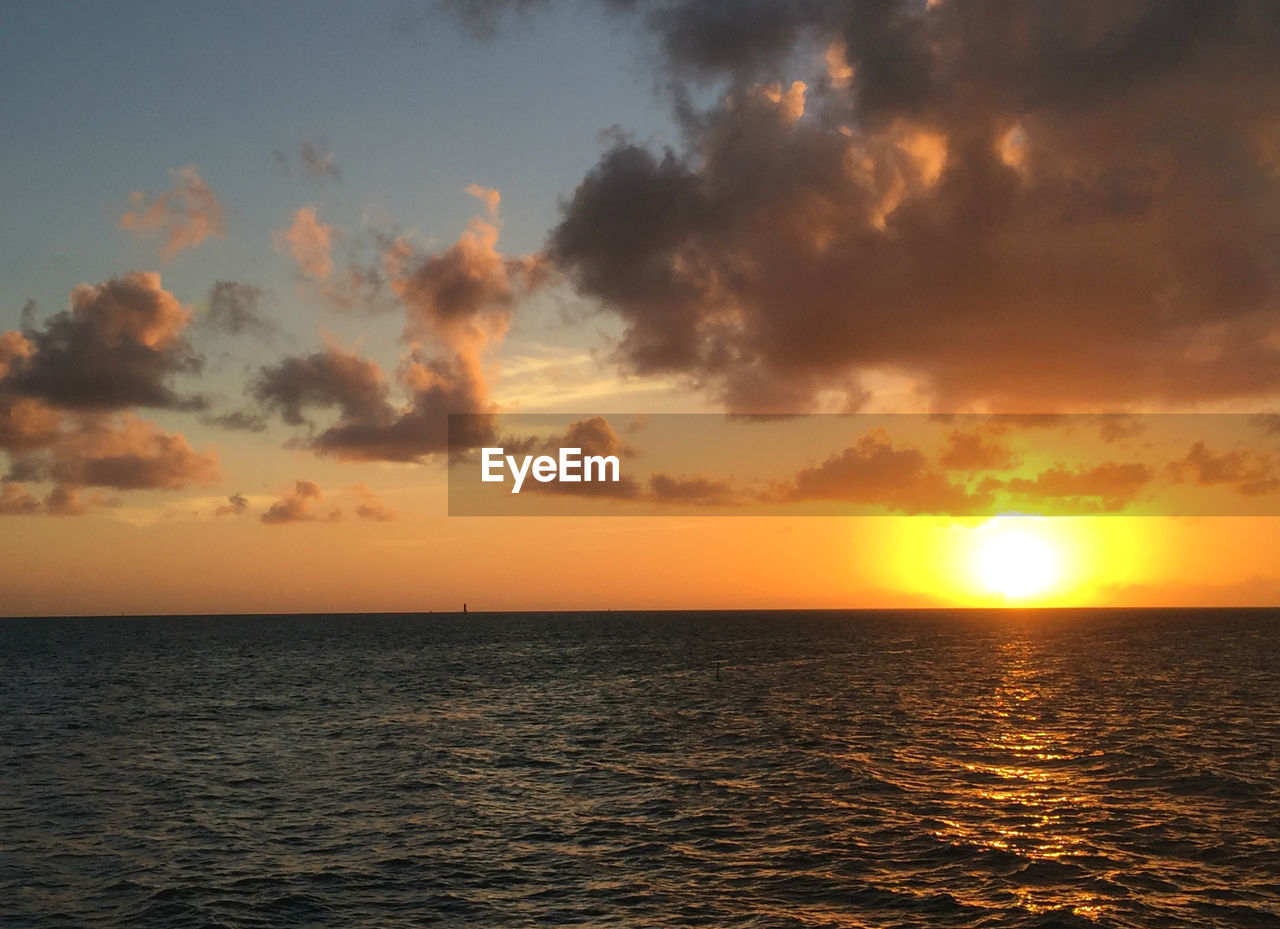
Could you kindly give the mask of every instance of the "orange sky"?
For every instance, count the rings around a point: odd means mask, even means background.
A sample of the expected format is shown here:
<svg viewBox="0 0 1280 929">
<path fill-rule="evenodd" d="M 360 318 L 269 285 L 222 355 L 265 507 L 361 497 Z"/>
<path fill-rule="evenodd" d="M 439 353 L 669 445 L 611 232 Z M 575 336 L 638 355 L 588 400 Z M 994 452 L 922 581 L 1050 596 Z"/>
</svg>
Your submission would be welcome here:
<svg viewBox="0 0 1280 929">
<path fill-rule="evenodd" d="M 839 442 L 684 426 L 693 456 L 663 458 L 622 420 L 667 413 L 1266 413 L 1280 404 L 1280 79 L 1278 22 L 1263 4 L 1073 4 L 1060 9 L 955 3 L 779 4 L 768 17 L 699 2 L 447 4 L 411 23 L 392 5 L 212 9 L 198 22 L 182 13 L 24 8 L 5 31 L 0 121 L 25 128 L 0 157 L 6 206 L 0 245 L 0 614 L 506 609 L 1251 604 L 1280 603 L 1280 572 L 1269 559 L 1280 531 L 1280 420 L 1258 419 L 1249 438 L 1220 431 L 1164 444 L 1128 427 L 1091 437 L 1092 464 L 1058 451 L 1013 448 L 998 429 L 932 438 L 870 428 Z M 489 417 L 543 412 L 612 417 L 608 441 L 639 446 L 626 492 L 665 516 L 449 517 L 447 413 L 479 417 L 459 455 L 503 438 Z M 1033 511 L 1046 498 L 1061 512 L 1110 512 L 1023 523 L 1025 545 L 990 546 L 981 513 Z M 891 515 L 797 516 L 865 504 L 871 487 Z M 711 516 L 734 507 L 716 494 L 785 516 Z M 583 500 L 543 495 L 540 506 L 585 512 Z M 145 33 L 148 53 L 118 55 Z"/>
</svg>

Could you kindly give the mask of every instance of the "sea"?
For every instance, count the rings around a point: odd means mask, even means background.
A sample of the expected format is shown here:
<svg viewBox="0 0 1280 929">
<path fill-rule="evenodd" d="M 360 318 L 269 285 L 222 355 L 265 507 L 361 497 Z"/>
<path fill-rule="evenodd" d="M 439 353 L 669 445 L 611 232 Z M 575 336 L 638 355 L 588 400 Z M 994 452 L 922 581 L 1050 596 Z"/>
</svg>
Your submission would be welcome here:
<svg viewBox="0 0 1280 929">
<path fill-rule="evenodd" d="M 0 927 L 342 927 L 348 929 L 407 927 L 1280 927 L 1280 610 L 811 611 L 807 612 L 628 612 L 0 619 Z"/>
</svg>

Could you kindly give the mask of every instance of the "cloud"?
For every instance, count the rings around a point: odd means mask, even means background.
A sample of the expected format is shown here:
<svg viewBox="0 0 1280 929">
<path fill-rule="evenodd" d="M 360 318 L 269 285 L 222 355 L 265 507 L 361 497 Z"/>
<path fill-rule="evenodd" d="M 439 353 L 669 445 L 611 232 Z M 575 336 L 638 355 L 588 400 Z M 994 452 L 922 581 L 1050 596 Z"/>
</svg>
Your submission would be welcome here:
<svg viewBox="0 0 1280 929">
<path fill-rule="evenodd" d="M 991 441 L 978 430 L 970 431 L 952 430 L 947 433 L 946 446 L 939 460 L 945 468 L 972 473 L 979 471 L 1005 470 L 1016 466 L 1018 460 L 1012 449 L 1000 443 Z"/>
<path fill-rule="evenodd" d="M 261 432 L 266 430 L 268 423 L 267 415 L 251 410 L 240 409 L 221 414 L 206 416 L 201 418 L 202 423 L 218 428 L 238 431 Z"/>
<path fill-rule="evenodd" d="M 1236 492 L 1244 496 L 1257 496 L 1280 491 L 1280 480 L 1276 477 L 1271 457 L 1251 450 L 1235 450 L 1219 454 L 1212 452 L 1203 440 L 1197 440 L 1183 458 L 1170 464 L 1168 470 L 1175 481 L 1192 483 L 1202 486 L 1230 484 Z"/>
<path fill-rule="evenodd" d="M 21 484 L 5 481 L 0 483 L 0 516 L 18 516 L 42 514 L 53 516 L 81 516 L 94 508 L 116 505 L 100 493 L 95 493 L 86 498 L 82 494 L 80 488 L 59 485 L 51 489 L 42 502 L 25 490 Z"/>
<path fill-rule="evenodd" d="M 406 337 L 411 339 L 436 338 L 459 350 L 464 347 L 477 349 L 502 338 L 508 328 L 512 306 L 521 286 L 535 286 L 542 278 L 543 268 L 535 257 L 507 258 L 496 249 L 501 227 L 497 215 L 500 198 L 498 191 L 472 184 L 465 191 L 485 203 L 486 216 L 475 218 L 452 246 L 440 252 L 420 256 L 404 238 L 392 242 L 385 257 L 393 289 L 407 310 Z"/>
<path fill-rule="evenodd" d="M 0 449 L 13 452 L 33 449 L 49 445 L 56 440 L 57 430 L 62 418 L 61 414 L 38 400 L 30 398 L 7 396 L 3 390 L 3 382 L 0 378 Z"/>
<path fill-rule="evenodd" d="M 865 434 L 853 445 L 819 465 L 799 471 L 790 483 L 769 493 L 768 498 L 774 502 L 831 501 L 879 507 L 908 514 L 931 513 L 963 514 L 977 512 L 990 505 L 991 497 L 984 493 L 971 493 L 965 486 L 949 481 L 943 473 L 930 466 L 922 452 L 914 448 L 896 448 L 884 429 L 878 428 Z"/>
<path fill-rule="evenodd" d="M 262 369 L 251 387 L 252 394 L 265 409 L 278 411 L 286 423 L 297 426 L 306 422 L 305 410 L 313 408 L 339 408 L 343 422 L 389 422 L 395 415 L 388 401 L 388 386 L 382 370 L 376 362 L 363 359 L 332 344 L 321 351 L 307 356 L 289 357 Z"/>
<path fill-rule="evenodd" d="M 384 259 L 390 287 L 401 303 L 406 317 L 404 337 L 409 344 L 396 370 L 396 383 L 408 402 L 397 404 L 391 400 L 391 384 L 376 364 L 333 348 L 310 356 L 287 358 L 263 369 L 251 390 L 264 407 L 278 411 L 288 424 L 306 423 L 305 409 L 337 409 L 340 415 L 308 443 L 317 453 L 348 460 L 414 461 L 455 448 L 475 447 L 491 439 L 487 417 L 494 412 L 485 370 L 487 352 L 506 335 L 516 297 L 542 281 L 545 273 L 536 257 L 508 258 L 497 251 L 499 194 L 474 185 L 467 190 L 485 204 L 486 217 L 476 217 L 452 247 L 422 255 L 403 237 L 389 242 Z M 467 420 L 468 434 L 447 435 L 449 413 L 480 414 Z"/>
<path fill-rule="evenodd" d="M 316 207 L 304 206 L 294 212 L 291 223 L 287 228 L 277 229 L 273 234 L 273 244 L 277 251 L 290 255 L 297 265 L 300 273 L 313 280 L 322 281 L 328 278 L 333 270 L 331 250 L 335 234 L 334 227 L 318 220 Z"/>
<path fill-rule="evenodd" d="M 52 489 L 43 503 L 44 512 L 52 516 L 77 516 L 84 515 L 92 506 L 103 505 L 105 501 L 99 496 L 95 496 L 87 500 L 82 499 L 79 488 L 59 486 Z"/>
<path fill-rule="evenodd" d="M 249 507 L 249 501 L 244 495 L 237 493 L 228 497 L 228 503 L 218 507 L 215 514 L 217 517 L 228 516 L 238 516 L 243 514 Z"/>
<path fill-rule="evenodd" d="M 304 141 L 301 146 L 300 155 L 300 162 L 304 175 L 309 178 L 320 180 L 340 181 L 342 176 L 341 171 L 326 141 L 318 138 Z"/>
<path fill-rule="evenodd" d="M 120 217 L 119 226 L 141 237 L 162 236 L 161 255 L 167 261 L 180 251 L 197 247 L 208 237 L 221 237 L 226 234 L 222 207 L 209 187 L 200 176 L 196 167 L 192 165 L 171 172 L 176 182 L 174 188 L 157 195 L 149 203 L 147 194 L 135 191 L 130 197 L 131 208 Z"/>
<path fill-rule="evenodd" d="M 11 330 L 0 334 L 0 381 L 7 377 L 12 370 L 35 353 L 35 347 L 21 332 Z"/>
<path fill-rule="evenodd" d="M 201 398 L 178 395 L 169 384 L 175 376 L 198 371 L 201 363 L 182 334 L 190 322 L 192 312 L 162 287 L 159 273 L 133 272 L 96 285 L 82 284 L 71 292 L 69 309 L 52 316 L 40 330 L 6 334 L 0 345 L 0 366 L 5 369 L 0 381 L 0 392 L 38 399 L 51 406 L 74 410 L 110 410 L 136 406 L 192 410 L 203 405 Z"/>
<path fill-rule="evenodd" d="M 583 456 L 624 456 L 635 453 L 633 449 L 619 437 L 606 418 L 598 416 L 572 422 L 564 433 L 546 438 L 539 447 L 528 441 L 515 438 L 503 440 L 503 445 L 507 450 L 529 448 L 529 453 L 556 456 L 560 448 L 579 448 Z M 564 481 L 557 479 L 545 482 L 531 480 L 524 484 L 524 490 L 559 495 L 622 499 L 636 499 L 642 496 L 643 486 L 633 477 L 620 468 L 620 479 L 616 481 Z"/>
<path fill-rule="evenodd" d="M 121 490 L 151 489 L 172 490 L 195 484 L 209 484 L 218 478 L 218 460 L 212 451 L 196 452 L 182 435 L 167 433 L 129 413 L 118 416 L 98 415 L 79 418 L 71 429 L 60 431 L 48 446 L 35 452 L 11 452 L 11 474 L 26 480 L 54 481 L 64 485 L 109 487 Z"/>
<path fill-rule="evenodd" d="M 398 513 L 383 502 L 365 485 L 361 483 L 352 487 L 350 491 L 358 500 L 356 511 L 357 518 L 374 521 L 392 521 L 398 518 Z"/>
<path fill-rule="evenodd" d="M 985 490 L 1003 489 L 1032 506 L 1039 506 L 1048 501 L 1077 512 L 1117 512 L 1135 500 L 1154 478 L 1154 471 L 1145 464 L 1137 462 L 1124 463 L 1106 462 L 1095 466 L 1074 468 L 1064 465 L 1057 465 L 1041 472 L 1033 478 L 1013 478 L 1003 481 L 988 479 L 979 486 Z"/>
<path fill-rule="evenodd" d="M 666 152 L 620 141 L 608 150 L 573 193 L 547 243 L 546 255 L 580 293 L 623 322 L 620 359 L 636 373 L 681 375 L 717 395 L 730 410 L 811 409 L 834 387 L 858 403 L 860 379 L 879 371 L 898 371 L 924 385 L 935 408 L 1054 409 L 1259 398 L 1280 391 L 1280 267 L 1267 244 L 1280 237 L 1280 136 L 1273 104 L 1280 90 L 1280 17 L 1268 3 L 1173 4 L 1150 0 L 1101 6 L 809 2 L 612 1 L 603 5 L 643 22 L 660 48 L 683 138 Z M 473 22 L 496 23 L 507 3 L 469 8 Z M 802 90 L 784 72 L 809 68 Z M 466 284 L 480 293 L 494 277 L 481 275 Z"/>
<path fill-rule="evenodd" d="M 681 477 L 655 472 L 648 480 L 648 498 L 660 504 L 706 506 L 711 507 L 732 505 L 742 501 L 727 481 L 710 479 L 703 476 Z"/>
<path fill-rule="evenodd" d="M 260 516 L 262 522 L 269 524 L 284 524 L 305 521 L 313 521 L 318 518 L 312 513 L 312 506 L 322 498 L 322 492 L 318 485 L 310 481 L 298 480 L 293 491 L 271 505 L 268 511 Z"/>
<path fill-rule="evenodd" d="M 39 511 L 40 505 L 38 500 L 25 491 L 21 484 L 7 482 L 0 482 L 0 516 L 17 515 L 28 515 Z"/>
<path fill-rule="evenodd" d="M 208 294 L 208 310 L 199 322 L 207 328 L 234 336 L 245 334 L 261 336 L 270 335 L 276 327 L 260 313 L 259 306 L 263 296 L 262 290 L 250 284 L 233 281 L 217 281 L 211 287 Z"/>
</svg>

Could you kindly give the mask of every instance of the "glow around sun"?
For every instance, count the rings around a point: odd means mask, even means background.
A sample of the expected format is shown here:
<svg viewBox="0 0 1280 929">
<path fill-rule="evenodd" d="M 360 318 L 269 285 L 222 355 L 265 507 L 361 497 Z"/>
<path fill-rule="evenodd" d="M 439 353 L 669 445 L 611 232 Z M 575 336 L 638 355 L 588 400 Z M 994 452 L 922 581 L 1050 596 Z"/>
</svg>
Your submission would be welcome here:
<svg viewBox="0 0 1280 929">
<path fill-rule="evenodd" d="M 1066 580 L 1066 554 L 1043 518 L 1010 516 L 992 519 L 974 531 L 971 571 L 972 580 L 984 592 L 1001 596 L 1009 600 L 1023 600 L 1043 596 L 1060 588 Z"/>
</svg>

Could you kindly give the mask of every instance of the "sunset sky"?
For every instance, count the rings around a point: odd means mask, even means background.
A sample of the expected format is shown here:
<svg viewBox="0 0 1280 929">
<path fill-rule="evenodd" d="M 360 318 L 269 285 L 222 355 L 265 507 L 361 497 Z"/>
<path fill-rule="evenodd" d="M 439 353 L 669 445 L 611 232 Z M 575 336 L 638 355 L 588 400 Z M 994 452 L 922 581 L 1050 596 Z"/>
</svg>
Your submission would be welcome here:
<svg viewBox="0 0 1280 929">
<path fill-rule="evenodd" d="M 874 473 L 955 489 L 1066 486 L 1107 515 L 1015 519 L 907 504 L 892 480 L 884 516 L 746 515 L 725 495 L 667 512 L 777 452 L 767 417 L 733 417 L 738 436 L 759 428 L 759 454 L 710 446 L 662 481 L 638 487 L 652 507 L 641 517 L 601 507 L 575 516 L 448 516 L 446 414 L 566 414 L 566 424 L 606 419 L 612 441 L 641 445 L 625 424 L 664 414 L 935 413 L 1268 413 L 1280 404 L 1280 8 L 1266 2 L 703 2 L 696 0 L 15 4 L 0 35 L 0 178 L 0 614 L 301 611 L 809 607 L 997 605 L 1259 605 L 1280 603 L 1280 516 L 1125 515 L 1125 505 L 1160 481 L 1215 488 L 1237 513 L 1280 513 L 1280 432 L 1274 419 L 1163 450 L 1134 430 L 1104 437 L 1093 466 L 1062 458 L 1001 460 L 995 433 L 953 427 L 947 448 L 924 454 L 903 435 L 874 432 L 798 453 L 785 493 Z M 1044 583 L 1019 587 L 1036 564 L 993 565 L 1043 550 Z M 1120 501 L 1101 481 L 1130 480 Z"/>
</svg>

